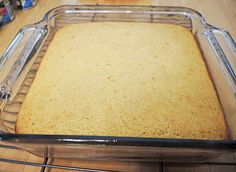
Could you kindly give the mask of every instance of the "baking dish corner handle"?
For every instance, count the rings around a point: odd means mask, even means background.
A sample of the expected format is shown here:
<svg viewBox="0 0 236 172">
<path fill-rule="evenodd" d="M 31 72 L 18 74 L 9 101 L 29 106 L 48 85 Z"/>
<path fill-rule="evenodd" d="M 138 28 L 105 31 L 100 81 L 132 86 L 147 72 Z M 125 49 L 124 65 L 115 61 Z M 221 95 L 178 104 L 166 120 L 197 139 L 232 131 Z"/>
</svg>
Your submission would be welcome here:
<svg viewBox="0 0 236 172">
<path fill-rule="evenodd" d="M 236 44 L 233 38 L 227 29 L 222 29 L 211 26 L 211 31 L 212 29 L 213 33 L 217 33 L 222 35 L 225 39 L 226 42 L 230 48 L 232 52 L 236 59 Z"/>
<path fill-rule="evenodd" d="M 44 36 L 47 31 L 43 28 L 37 27 L 39 28 L 34 28 L 34 30 L 32 34 L 25 44 L 23 48 L 17 56 L 15 61 L 13 65 L 11 66 L 9 71 L 4 79 L 1 81 L 0 86 L 0 99 L 4 99 L 3 100 L 7 99 L 12 96 L 11 95 L 11 90 L 17 79 L 24 67 L 27 62 L 32 56 L 37 48 L 41 43 Z M 12 52 L 17 48 L 17 44 L 21 41 L 23 36 L 24 36 L 24 31 L 32 29 L 29 25 L 28 28 L 22 28 L 18 33 L 4 53 L 0 61 L 0 68 L 2 68 L 7 61 L 9 61 Z"/>
<path fill-rule="evenodd" d="M 231 83 L 234 89 L 236 92 L 236 48 L 236 44 L 229 32 L 225 29 L 216 28 L 216 27 L 209 25 L 208 24 L 208 28 L 205 30 L 204 34 L 205 33 L 207 37 L 209 42 L 217 55 L 222 63 L 223 63 L 224 67 L 232 82 Z M 235 97 L 236 97 L 236 93 L 235 91 Z"/>
</svg>

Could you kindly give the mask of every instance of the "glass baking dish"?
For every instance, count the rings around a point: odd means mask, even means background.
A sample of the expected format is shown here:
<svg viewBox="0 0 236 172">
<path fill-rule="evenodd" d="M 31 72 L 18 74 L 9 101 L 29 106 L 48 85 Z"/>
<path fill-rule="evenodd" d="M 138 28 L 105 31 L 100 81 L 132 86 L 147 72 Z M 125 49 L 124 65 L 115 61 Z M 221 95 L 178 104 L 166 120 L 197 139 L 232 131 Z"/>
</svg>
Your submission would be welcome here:
<svg viewBox="0 0 236 172">
<path fill-rule="evenodd" d="M 65 157 L 94 160 L 124 160 L 147 161 L 204 161 L 222 154 L 236 152 L 236 77 L 235 73 L 236 69 L 236 45 L 227 30 L 217 28 L 206 23 L 205 19 L 198 12 L 188 8 L 178 7 L 136 6 L 102 6 L 79 5 L 75 6 L 60 6 L 49 11 L 41 21 L 35 24 L 25 26 L 19 31 L 4 53 L 0 60 L 0 95 L 1 99 L 0 130 L 0 140 L 28 151 L 38 156 L 55 157 Z M 230 136 L 229 140 L 208 140 L 148 138 L 126 137 L 90 136 L 68 135 L 43 135 L 15 134 L 15 127 L 17 116 L 25 96 L 30 87 L 42 59 L 55 33 L 61 28 L 66 25 L 83 22 L 101 22 L 106 21 L 169 23 L 176 25 L 180 25 L 191 31 L 195 38 L 201 51 L 216 90 L 225 115 L 225 119 L 229 130 Z"/>
</svg>

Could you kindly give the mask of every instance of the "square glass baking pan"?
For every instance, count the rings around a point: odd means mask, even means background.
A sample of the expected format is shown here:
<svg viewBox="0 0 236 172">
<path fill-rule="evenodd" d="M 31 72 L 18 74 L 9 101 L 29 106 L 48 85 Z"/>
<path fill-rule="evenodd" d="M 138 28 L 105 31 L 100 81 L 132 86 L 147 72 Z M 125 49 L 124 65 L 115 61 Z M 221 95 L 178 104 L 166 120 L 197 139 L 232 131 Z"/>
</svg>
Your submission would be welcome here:
<svg viewBox="0 0 236 172">
<path fill-rule="evenodd" d="M 236 152 L 236 45 L 227 30 L 217 28 L 208 24 L 200 13 L 189 8 L 177 7 L 137 6 L 82 6 L 78 5 L 76 6 L 60 6 L 49 11 L 41 21 L 35 24 L 25 26 L 19 31 L 4 53 L 0 60 L 0 94 L 1 100 L 0 105 L 0 137 L 1 141 L 28 151 L 39 156 L 54 157 L 65 157 L 94 160 L 124 160 L 147 161 L 204 161 L 222 154 Z M 15 127 L 17 116 L 26 95 L 32 83 L 41 61 L 55 33 L 64 26 L 76 23 L 87 22 L 103 22 L 101 21 L 124 22 L 141 22 L 164 23 L 179 25 L 188 29 L 194 35 L 202 54 L 224 112 L 225 118 L 228 128 L 230 137 L 226 140 L 209 140 L 149 138 L 125 137 L 91 136 L 69 135 L 47 135 L 15 134 Z"/>
</svg>

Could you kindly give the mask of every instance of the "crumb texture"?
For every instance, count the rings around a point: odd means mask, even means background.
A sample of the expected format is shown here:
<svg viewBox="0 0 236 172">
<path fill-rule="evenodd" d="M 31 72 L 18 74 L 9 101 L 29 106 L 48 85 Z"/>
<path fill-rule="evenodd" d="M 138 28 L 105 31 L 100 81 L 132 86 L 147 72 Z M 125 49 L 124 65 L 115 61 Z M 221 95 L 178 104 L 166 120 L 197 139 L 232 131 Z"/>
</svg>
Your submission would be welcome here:
<svg viewBox="0 0 236 172">
<path fill-rule="evenodd" d="M 34 81 L 24 101 L 18 117 L 16 129 L 17 133 L 40 134 L 52 134 L 110 136 L 155 137 L 168 138 L 225 139 L 227 135 L 223 114 L 215 91 L 196 43 L 191 33 L 186 29 L 176 25 L 147 23 L 128 23 L 96 22 L 70 25 L 58 30 L 43 59 Z"/>
</svg>

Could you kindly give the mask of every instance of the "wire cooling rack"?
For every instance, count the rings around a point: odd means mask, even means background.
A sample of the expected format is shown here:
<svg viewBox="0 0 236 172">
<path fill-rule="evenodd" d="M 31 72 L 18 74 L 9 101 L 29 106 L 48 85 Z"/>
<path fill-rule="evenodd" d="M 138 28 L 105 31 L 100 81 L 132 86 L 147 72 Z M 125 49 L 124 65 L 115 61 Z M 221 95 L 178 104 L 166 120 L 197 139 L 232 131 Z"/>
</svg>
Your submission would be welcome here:
<svg viewBox="0 0 236 172">
<path fill-rule="evenodd" d="M 45 172 L 49 169 L 57 169 L 74 171 L 93 172 L 103 172 L 112 171 L 114 172 L 118 170 L 97 169 L 91 168 L 87 168 L 76 166 L 72 166 L 68 165 L 68 166 L 61 164 L 54 164 L 52 158 L 48 158 L 46 154 L 48 153 L 45 153 L 45 157 L 40 158 L 43 160 L 41 162 L 37 162 L 20 160 L 15 158 L 2 158 L 0 153 L 0 162 L 14 164 L 22 165 L 26 166 L 30 166 L 39 167 L 39 172 Z M 218 161 L 198 162 L 188 162 L 187 164 L 215 165 L 234 166 L 236 166 L 236 162 L 232 162 L 226 161 L 228 162 L 223 162 L 218 160 Z M 13 150 L 19 151 L 23 153 L 24 151 L 14 146 L 0 144 L 0 152 L 4 149 L 7 150 Z M 158 171 L 163 172 L 165 171 L 164 164 L 165 166 L 165 162 L 156 162 L 160 165 L 158 165 L 159 169 L 155 169 Z M 183 162 L 170 162 L 172 163 L 176 163 L 180 166 L 186 164 Z"/>
<path fill-rule="evenodd" d="M 97 169 L 85 168 L 78 167 L 74 166 L 56 165 L 49 163 L 49 158 L 45 157 L 42 157 L 42 161 L 41 163 L 37 162 L 25 161 L 15 159 L 1 158 L 1 155 L 0 157 L 0 162 L 3 162 L 7 163 L 23 165 L 30 166 L 40 167 L 40 168 L 39 172 L 45 172 L 45 171 L 47 168 L 52 169 L 52 168 L 57 169 L 69 170 L 78 171 L 95 172 L 99 171 L 100 172 L 107 172 L 108 170 Z M 14 146 L 6 145 L 4 145 L 0 144 L 0 149 L 7 149 L 16 150 L 20 150 L 20 149 Z M 110 169 L 109 171 L 111 171 Z"/>
</svg>

